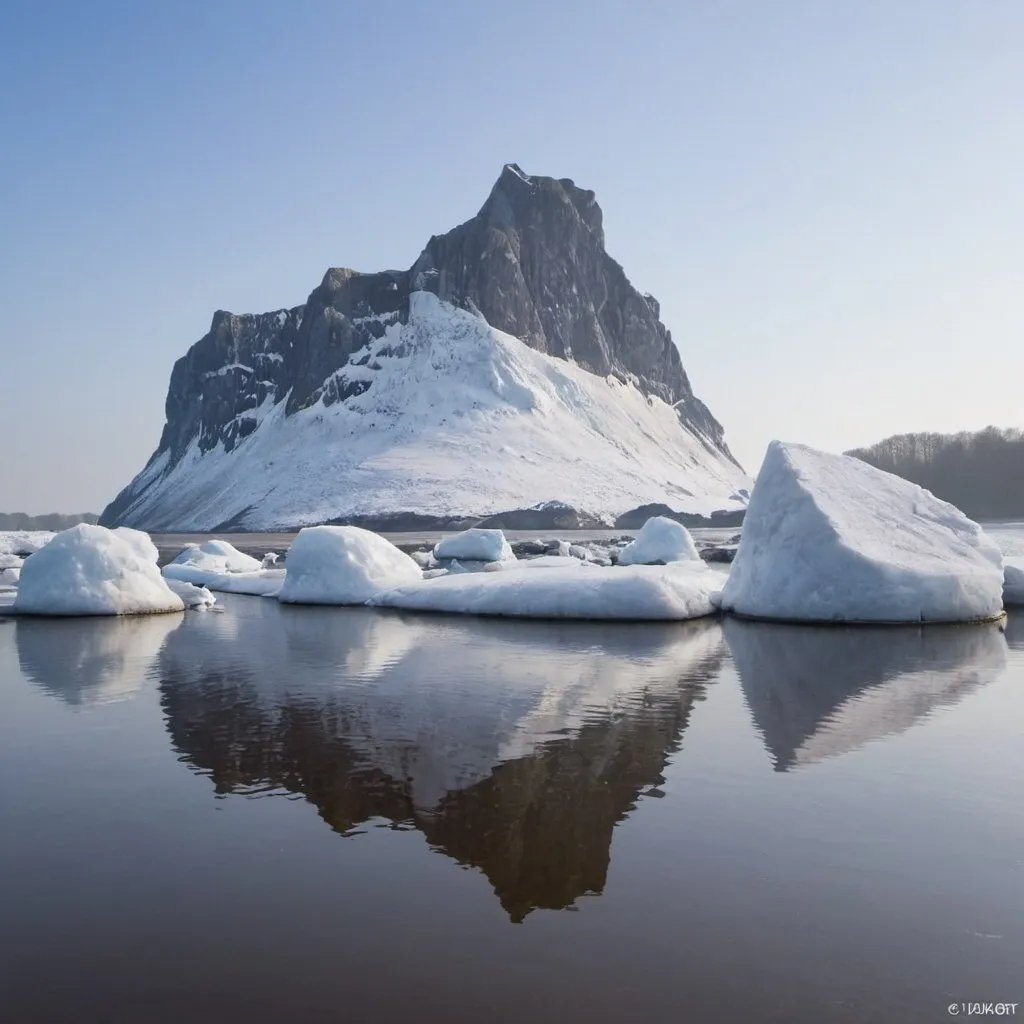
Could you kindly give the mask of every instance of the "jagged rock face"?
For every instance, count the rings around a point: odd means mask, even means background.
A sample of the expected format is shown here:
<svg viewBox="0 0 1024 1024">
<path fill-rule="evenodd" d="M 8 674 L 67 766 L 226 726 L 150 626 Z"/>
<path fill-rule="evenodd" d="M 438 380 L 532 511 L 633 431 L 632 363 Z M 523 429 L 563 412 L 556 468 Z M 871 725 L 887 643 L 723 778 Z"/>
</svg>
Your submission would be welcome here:
<svg viewBox="0 0 1024 1024">
<path fill-rule="evenodd" d="M 481 315 L 490 325 L 551 356 L 572 361 L 598 376 L 614 376 L 676 407 L 683 425 L 697 434 L 712 454 L 736 465 L 724 442 L 722 427 L 693 393 L 670 333 L 660 321 L 658 301 L 633 289 L 622 268 L 605 252 L 602 213 L 593 192 L 580 189 L 571 180 L 526 175 L 515 165 L 506 165 L 478 215 L 444 235 L 434 236 L 409 270 L 365 274 L 346 269 L 330 269 L 304 305 L 253 316 L 216 312 L 209 332 L 174 365 L 166 403 L 167 421 L 158 448 L 144 471 L 107 508 L 100 520 L 108 524 L 129 521 L 121 518 L 144 491 L 179 462 L 194 440 L 205 454 L 220 445 L 229 453 L 259 426 L 262 413 L 283 403 L 286 417 L 320 402 L 329 407 L 368 389 L 368 378 L 339 371 L 361 365 L 353 356 L 384 335 L 389 325 L 409 323 L 411 290 L 430 291 L 448 303 Z"/>
</svg>

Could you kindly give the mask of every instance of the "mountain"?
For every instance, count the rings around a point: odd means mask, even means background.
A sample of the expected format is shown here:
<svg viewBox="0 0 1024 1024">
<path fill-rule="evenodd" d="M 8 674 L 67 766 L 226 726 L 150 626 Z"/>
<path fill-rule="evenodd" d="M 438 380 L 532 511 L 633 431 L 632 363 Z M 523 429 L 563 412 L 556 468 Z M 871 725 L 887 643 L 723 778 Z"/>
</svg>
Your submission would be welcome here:
<svg viewBox="0 0 1024 1024">
<path fill-rule="evenodd" d="M 1024 431 L 991 426 L 981 431 L 947 435 L 935 433 L 914 433 L 891 436 L 870 447 L 851 450 L 847 454 L 925 487 L 937 496 L 950 502 L 975 519 L 1009 519 L 1024 516 Z"/>
<path fill-rule="evenodd" d="M 0 513 L 0 530 L 8 531 L 35 530 L 58 532 L 69 528 L 82 522 L 95 524 L 98 520 L 98 516 L 93 513 L 70 514 L 54 513 L 35 515 L 29 515 L 25 513 Z"/>
<path fill-rule="evenodd" d="M 692 517 L 744 509 L 750 481 L 728 450 L 721 426 L 694 393 L 654 297 L 639 293 L 605 250 L 602 214 L 593 194 L 565 180 L 526 175 L 515 165 L 506 165 L 478 215 L 444 235 L 434 236 L 409 270 L 365 274 L 346 269 L 330 269 L 304 305 L 257 315 L 214 314 L 210 331 L 173 366 L 161 443 L 141 473 L 105 508 L 100 521 L 154 530 L 281 529 L 323 522 L 418 525 L 525 518 L 533 525 L 608 525 L 639 505 L 662 504 Z"/>
</svg>

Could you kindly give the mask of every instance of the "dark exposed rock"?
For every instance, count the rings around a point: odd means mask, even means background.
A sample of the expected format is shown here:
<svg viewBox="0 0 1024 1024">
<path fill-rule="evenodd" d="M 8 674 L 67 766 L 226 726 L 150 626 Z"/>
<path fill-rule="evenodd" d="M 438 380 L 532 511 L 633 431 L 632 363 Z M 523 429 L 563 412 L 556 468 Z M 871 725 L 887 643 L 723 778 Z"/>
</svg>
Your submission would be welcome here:
<svg viewBox="0 0 1024 1024">
<path fill-rule="evenodd" d="M 615 527 L 623 529 L 640 529 L 649 518 L 660 516 L 671 519 L 687 527 L 719 527 L 738 526 L 742 524 L 744 514 L 743 510 L 732 512 L 714 512 L 711 516 L 707 516 L 678 512 L 663 504 L 656 503 L 642 506 L 624 513 L 615 520 Z"/>
</svg>

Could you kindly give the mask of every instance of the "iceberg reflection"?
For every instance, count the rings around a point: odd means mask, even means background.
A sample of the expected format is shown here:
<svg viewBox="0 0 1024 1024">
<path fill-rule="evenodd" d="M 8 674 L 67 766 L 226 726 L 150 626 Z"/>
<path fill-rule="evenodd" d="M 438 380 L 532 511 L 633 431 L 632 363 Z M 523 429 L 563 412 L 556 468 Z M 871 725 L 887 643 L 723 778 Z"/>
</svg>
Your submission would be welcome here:
<svg viewBox="0 0 1024 1024">
<path fill-rule="evenodd" d="M 184 614 L 173 614 L 56 619 L 17 617 L 15 627 L 15 640 L 22 672 L 47 693 L 72 705 L 106 703 L 130 698 L 142 687 L 167 636 L 183 622 Z"/>
<path fill-rule="evenodd" d="M 1006 642 L 998 624 L 873 628 L 811 627 L 726 620 L 723 629 L 741 680 L 744 696 L 777 772 L 852 751 L 876 738 L 904 731 L 940 707 L 953 705 L 974 690 L 994 680 L 1006 663 Z"/>
</svg>

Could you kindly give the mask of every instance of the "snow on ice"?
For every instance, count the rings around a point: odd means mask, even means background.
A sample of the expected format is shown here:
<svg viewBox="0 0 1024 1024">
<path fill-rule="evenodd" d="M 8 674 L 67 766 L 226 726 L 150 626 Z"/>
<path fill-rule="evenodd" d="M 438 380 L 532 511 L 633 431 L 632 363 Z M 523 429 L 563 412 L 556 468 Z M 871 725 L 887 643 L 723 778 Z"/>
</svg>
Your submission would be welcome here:
<svg viewBox="0 0 1024 1024">
<path fill-rule="evenodd" d="M 700 560 L 700 556 L 692 538 L 686 527 L 675 521 L 658 515 L 647 520 L 635 539 L 625 546 L 619 556 L 619 564 L 624 566 L 640 564 L 666 564 L 671 562 Z"/>
<path fill-rule="evenodd" d="M 349 605 L 364 603 L 379 591 L 415 581 L 422 582 L 422 572 L 416 562 L 384 538 L 369 531 L 351 526 L 320 526 L 302 529 L 287 552 L 287 569 L 284 584 L 277 597 L 284 603 Z"/>
<path fill-rule="evenodd" d="M 488 529 L 472 528 L 455 535 L 442 539 L 434 548 L 433 552 L 435 559 L 455 559 L 486 562 L 515 561 L 515 556 L 501 529 Z"/>
<path fill-rule="evenodd" d="M 670 566 L 598 567 L 582 572 L 577 569 L 555 569 L 534 572 L 514 570 L 442 576 L 383 591 L 368 601 L 370 605 L 414 610 L 511 617 L 544 618 L 647 620 L 684 620 L 713 614 L 723 577 L 701 565 L 677 563 Z"/>
<path fill-rule="evenodd" d="M 974 521 L 920 487 L 847 456 L 829 455 L 805 446 L 771 442 L 750 500 L 736 557 L 722 593 L 722 608 L 748 617 L 817 622 L 906 622 L 983 620 L 1002 614 L 1003 567 L 1000 549 Z"/>
<path fill-rule="evenodd" d="M 155 547 L 146 535 L 126 530 L 111 531 L 99 526 L 81 524 L 58 534 L 48 543 L 25 560 L 13 608 L 16 613 L 65 616 L 86 615 L 115 615 L 183 611 L 183 600 L 170 590 L 157 567 Z"/>
</svg>

